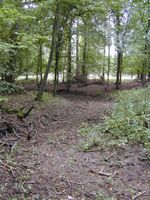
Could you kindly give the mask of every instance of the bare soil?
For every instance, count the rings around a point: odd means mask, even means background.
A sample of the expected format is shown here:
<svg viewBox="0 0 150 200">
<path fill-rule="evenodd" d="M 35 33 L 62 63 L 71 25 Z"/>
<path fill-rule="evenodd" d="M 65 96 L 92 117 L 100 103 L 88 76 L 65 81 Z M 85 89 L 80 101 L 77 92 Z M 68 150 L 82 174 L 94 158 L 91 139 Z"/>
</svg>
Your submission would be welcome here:
<svg viewBox="0 0 150 200">
<path fill-rule="evenodd" d="M 128 200 L 133 199 L 146 200 L 150 200 L 150 162 L 148 158 L 149 154 L 142 146 L 136 145 L 134 146 L 128 145 L 121 147 L 100 149 L 102 148 L 95 148 L 88 152 L 83 152 L 80 147 L 80 143 L 84 138 L 79 133 L 79 129 L 84 123 L 91 124 L 99 123 L 103 121 L 104 117 L 110 113 L 114 100 L 110 91 L 105 91 L 104 87 L 95 84 L 82 87 L 74 87 L 69 95 L 60 89 L 59 97 L 55 99 L 41 103 L 36 102 L 34 111 L 26 120 L 20 121 L 15 114 L 8 114 L 2 113 L 2 120 L 10 121 L 19 128 L 20 132 L 6 133 L 0 136 L 0 199 L 5 200 L 83 200 L 99 200 L 107 199 Z M 14 108 L 26 104 L 31 104 L 33 97 L 27 94 L 23 95 L 16 95 L 10 96 L 7 106 Z M 135 87 L 135 84 L 124 86 L 124 88 L 130 88 Z"/>
</svg>

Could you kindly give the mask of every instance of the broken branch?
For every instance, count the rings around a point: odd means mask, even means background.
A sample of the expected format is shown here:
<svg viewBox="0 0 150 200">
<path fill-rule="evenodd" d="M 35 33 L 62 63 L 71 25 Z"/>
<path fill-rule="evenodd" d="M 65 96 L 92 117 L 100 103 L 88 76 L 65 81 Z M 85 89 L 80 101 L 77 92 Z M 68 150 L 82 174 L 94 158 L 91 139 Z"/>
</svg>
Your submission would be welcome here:
<svg viewBox="0 0 150 200">
<path fill-rule="evenodd" d="M 136 195 L 131 199 L 134 200 L 135 200 L 139 197 L 146 193 L 146 191 L 142 191 L 144 192 L 141 192 Z"/>
</svg>

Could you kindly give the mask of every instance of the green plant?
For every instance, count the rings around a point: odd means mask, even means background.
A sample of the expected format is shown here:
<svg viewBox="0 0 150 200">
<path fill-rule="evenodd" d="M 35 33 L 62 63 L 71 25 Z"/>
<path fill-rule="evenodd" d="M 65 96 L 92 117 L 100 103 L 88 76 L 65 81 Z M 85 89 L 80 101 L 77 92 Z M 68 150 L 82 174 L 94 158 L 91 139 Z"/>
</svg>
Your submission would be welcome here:
<svg viewBox="0 0 150 200">
<path fill-rule="evenodd" d="M 146 88 L 142 89 L 136 89 L 128 91 L 120 92 L 118 96 L 118 102 L 114 105 L 114 110 L 111 116 L 107 117 L 104 123 L 103 128 L 103 132 L 111 134 L 111 136 L 115 139 L 126 139 L 126 142 L 131 142 L 136 143 L 136 142 L 144 144 L 150 142 L 150 88 Z"/>
<path fill-rule="evenodd" d="M 0 84 L 0 94 L 9 94 L 18 93 L 22 93 L 24 91 L 23 88 L 20 87 L 14 84 L 6 82 L 7 81 L 1 81 Z"/>
<path fill-rule="evenodd" d="M 116 198 L 110 197 L 105 197 L 105 196 L 102 192 L 98 192 L 100 193 L 97 193 L 96 198 L 96 200 L 116 200 Z"/>
<path fill-rule="evenodd" d="M 105 118 L 104 123 L 91 126 L 85 125 L 80 128 L 79 133 L 85 137 L 83 142 L 79 146 L 83 149 L 81 150 L 87 151 L 91 148 L 95 146 L 99 146 L 103 148 L 103 146 L 122 146 L 128 143 L 140 143 L 145 145 L 145 147 L 150 148 L 150 88 L 145 88 L 141 89 L 136 89 L 128 91 L 119 92 L 117 96 L 117 100 L 114 106 L 113 111 L 111 115 Z"/>
</svg>

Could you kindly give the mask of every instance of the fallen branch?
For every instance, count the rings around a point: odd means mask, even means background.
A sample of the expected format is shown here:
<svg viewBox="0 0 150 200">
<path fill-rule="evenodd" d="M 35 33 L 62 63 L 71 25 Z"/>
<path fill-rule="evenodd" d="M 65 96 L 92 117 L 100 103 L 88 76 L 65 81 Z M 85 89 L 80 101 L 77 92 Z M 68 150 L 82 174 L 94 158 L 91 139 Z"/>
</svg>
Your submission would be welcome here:
<svg viewBox="0 0 150 200">
<path fill-rule="evenodd" d="M 97 172 L 92 169 L 91 169 L 88 171 L 94 174 L 98 174 L 102 176 L 106 176 L 109 177 L 114 175 L 109 173 L 103 172 L 104 170 L 104 166 L 100 172 Z"/>
<path fill-rule="evenodd" d="M 14 170 L 15 168 L 5 163 L 1 160 L 0 159 L 0 164 L 5 167 L 9 169 L 9 170 L 12 174 L 13 177 L 15 177 L 14 174 L 13 168 Z"/>
<path fill-rule="evenodd" d="M 145 191 L 139 193 L 133 197 L 132 196 L 132 200 L 135 200 L 147 192 Z"/>
<path fill-rule="evenodd" d="M 83 107 L 79 105 L 77 105 L 77 107 L 82 109 L 86 109 L 86 107 Z"/>
<path fill-rule="evenodd" d="M 110 154 L 111 155 L 106 156 L 104 160 L 107 161 L 112 157 L 113 157 L 113 155 L 117 152 L 114 152 Z"/>
<path fill-rule="evenodd" d="M 93 152 L 97 152 L 101 151 L 104 152 L 105 150 L 101 148 L 102 149 L 95 149 L 83 150 L 77 150 L 80 152 L 86 152 L 84 153 Z"/>
<path fill-rule="evenodd" d="M 21 138 L 17 133 L 14 127 L 12 127 L 13 134 L 19 139 L 21 139 Z"/>
<path fill-rule="evenodd" d="M 121 178 L 120 180 L 121 180 L 123 184 L 127 187 L 131 187 L 133 189 L 137 191 L 138 189 L 140 192 L 140 189 L 139 189 L 134 186 L 130 184 L 125 182 L 126 181 Z"/>
<path fill-rule="evenodd" d="M 12 147 L 11 150 L 11 154 L 12 154 L 14 150 L 20 141 L 19 139 L 16 143 L 15 141 L 15 143 Z"/>
<path fill-rule="evenodd" d="M 104 171 L 104 167 L 99 173 L 99 175 L 105 176 L 110 177 L 108 176 L 113 176 L 113 174 L 107 173 L 102 171 Z"/>
<path fill-rule="evenodd" d="M 85 163 L 84 161 L 83 166 L 85 166 L 89 161 L 89 157 L 87 157 Z"/>
</svg>

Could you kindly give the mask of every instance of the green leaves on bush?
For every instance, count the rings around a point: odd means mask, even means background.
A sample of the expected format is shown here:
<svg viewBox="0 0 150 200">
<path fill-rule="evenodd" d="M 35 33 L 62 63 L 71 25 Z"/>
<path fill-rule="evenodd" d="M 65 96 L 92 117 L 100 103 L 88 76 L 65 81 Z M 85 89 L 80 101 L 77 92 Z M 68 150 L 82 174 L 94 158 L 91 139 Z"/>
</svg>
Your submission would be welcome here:
<svg viewBox="0 0 150 200">
<path fill-rule="evenodd" d="M 6 82 L 7 81 L 4 81 L 0 82 L 0 94 L 7 94 L 18 93 L 22 93 L 24 91 L 23 88 L 20 87 L 14 84 Z"/>
<path fill-rule="evenodd" d="M 150 148 L 150 88 L 146 88 L 142 89 L 135 89 L 133 90 L 120 92 L 117 96 L 117 101 L 114 106 L 113 112 L 110 116 L 105 118 L 104 123 L 90 126 L 85 126 L 80 128 L 79 132 L 86 138 L 81 144 L 81 148 L 85 151 L 93 147 L 98 145 L 102 148 L 105 146 L 121 146 L 127 143 L 137 143 L 144 144 L 148 148 Z"/>
<path fill-rule="evenodd" d="M 106 132 L 110 133 L 115 139 L 118 139 L 122 137 L 127 138 L 127 141 L 134 142 L 136 142 L 146 144 L 150 141 L 150 88 L 146 88 L 142 89 L 136 89 L 128 91 L 124 91 L 119 93 L 118 100 L 114 108 L 113 114 L 111 116 L 107 117 L 103 126 L 103 131 Z"/>
</svg>

